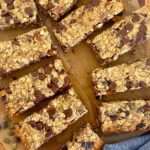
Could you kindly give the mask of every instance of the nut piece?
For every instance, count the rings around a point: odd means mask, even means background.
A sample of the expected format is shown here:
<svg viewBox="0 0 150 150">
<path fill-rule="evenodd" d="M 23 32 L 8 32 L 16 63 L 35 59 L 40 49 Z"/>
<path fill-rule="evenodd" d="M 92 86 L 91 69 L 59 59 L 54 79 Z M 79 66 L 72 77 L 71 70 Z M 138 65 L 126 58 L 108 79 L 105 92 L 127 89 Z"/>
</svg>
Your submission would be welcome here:
<svg viewBox="0 0 150 150">
<path fill-rule="evenodd" d="M 100 106 L 99 111 L 100 111 L 100 115 L 99 119 L 100 119 L 102 125 L 101 127 L 102 131 L 106 134 L 120 133 L 127 132 L 132 132 L 137 130 L 140 131 L 148 131 L 150 128 L 150 100 L 147 101 L 143 100 L 136 100 L 134 101 L 122 101 L 118 102 L 102 103 L 102 106 Z"/>
<path fill-rule="evenodd" d="M 146 40 L 150 39 L 150 14 L 150 8 L 149 6 L 145 6 L 137 10 L 130 15 L 126 17 L 118 22 L 117 22 L 110 28 L 104 31 L 100 34 L 94 37 L 91 41 L 89 40 L 88 39 L 88 43 L 91 43 L 92 46 L 94 51 L 95 51 L 97 58 L 103 62 L 104 64 L 110 62 L 114 60 L 117 60 L 119 56 L 132 50 L 136 45 L 145 41 Z"/>
<path fill-rule="evenodd" d="M 55 136 L 59 134 L 67 128 L 68 128 L 68 126 L 73 124 L 73 123 L 84 115 L 87 114 L 87 110 L 78 98 L 73 89 L 71 87 L 66 93 L 66 94 L 60 96 L 49 102 L 48 106 L 43 109 L 39 112 L 35 113 L 28 117 L 22 122 L 18 125 L 16 132 L 19 137 L 20 137 L 26 148 L 30 150 L 34 150 L 38 148 L 43 144 L 48 141 Z M 69 109 L 68 113 L 65 113 L 67 109 L 68 111 Z"/>
<path fill-rule="evenodd" d="M 96 96 L 101 98 L 101 96 L 109 94 L 113 94 L 117 92 L 124 92 L 130 90 L 140 89 L 142 88 L 149 87 L 150 85 L 150 77 L 149 79 L 150 73 L 150 59 L 144 59 L 146 60 L 134 62 L 133 64 L 124 64 L 108 68 L 104 69 L 99 68 L 92 72 L 93 83 L 95 90 Z"/>
<path fill-rule="evenodd" d="M 102 0 L 100 1 L 91 1 L 88 3 L 79 7 L 65 18 L 57 24 L 56 28 L 54 30 L 55 35 L 59 41 L 62 46 L 63 46 L 65 51 L 69 50 L 71 48 L 87 37 L 90 34 L 98 28 L 101 28 L 105 22 L 106 22 L 112 18 L 116 15 L 123 11 L 123 5 L 122 3 L 115 0 L 110 1 L 106 0 Z"/>
</svg>

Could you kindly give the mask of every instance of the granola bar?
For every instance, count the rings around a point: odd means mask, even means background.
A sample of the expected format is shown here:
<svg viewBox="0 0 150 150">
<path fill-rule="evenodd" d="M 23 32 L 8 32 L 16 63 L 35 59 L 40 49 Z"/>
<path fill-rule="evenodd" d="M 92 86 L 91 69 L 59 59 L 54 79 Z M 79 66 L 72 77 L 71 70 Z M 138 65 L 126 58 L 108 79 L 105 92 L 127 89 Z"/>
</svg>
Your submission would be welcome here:
<svg viewBox="0 0 150 150">
<path fill-rule="evenodd" d="M 97 29 L 102 27 L 105 22 L 106 22 L 121 12 L 122 12 L 123 8 L 123 4 L 122 3 L 115 0 L 110 1 L 106 0 L 100 0 L 102 1 L 97 0 L 97 1 L 92 0 L 92 1 L 78 8 L 57 24 L 56 28 L 54 31 L 55 34 L 60 43 L 64 48 L 65 51 L 70 50 L 68 49 L 74 46 L 84 39 L 90 34 Z"/>
<path fill-rule="evenodd" d="M 35 113 L 28 117 L 22 122 L 19 125 L 16 132 L 19 137 L 20 137 L 26 148 L 30 150 L 34 150 L 38 148 L 43 144 L 55 136 L 59 134 L 63 131 L 69 126 L 73 124 L 73 123 L 84 115 L 87 114 L 87 110 L 78 98 L 73 89 L 71 89 L 64 94 L 49 102 L 48 106 L 39 112 Z"/>
<path fill-rule="evenodd" d="M 35 0 L 0 0 L 0 29 L 3 30 L 9 28 L 15 27 L 19 25 L 24 26 L 24 25 L 35 24 L 37 23 L 37 10 L 36 5 L 34 1 Z"/>
<path fill-rule="evenodd" d="M 63 150 L 78 150 L 76 149 L 83 150 L 88 150 L 86 149 L 95 150 L 100 150 L 102 148 L 103 144 L 103 142 L 95 132 L 94 132 L 89 124 L 87 124 L 87 125 L 74 135 L 72 139 L 68 142 L 67 143 L 62 149 Z"/>
<path fill-rule="evenodd" d="M 53 0 L 47 1 L 41 0 L 37 0 L 37 2 L 40 6 L 42 8 L 43 12 L 47 14 L 55 20 L 57 20 L 65 14 L 74 6 L 77 1 L 78 0 L 61 0 L 57 1 Z"/>
<path fill-rule="evenodd" d="M 105 63 L 110 62 L 114 60 L 117 60 L 119 56 L 132 50 L 136 45 L 145 41 L 146 40 L 150 39 L 150 25 L 149 27 L 150 21 L 149 22 L 150 16 L 150 8 L 149 6 L 145 6 L 141 8 L 132 13 L 131 15 L 126 17 L 118 22 L 117 22 L 110 28 L 104 31 L 100 34 L 93 38 L 91 41 L 89 39 L 88 41 L 92 46 L 95 52 L 97 57 L 101 62 Z"/>
<path fill-rule="evenodd" d="M 52 42 L 51 41 L 49 33 L 46 27 L 41 27 L 43 28 L 36 29 L 17 37 L 9 41 L 0 42 L 0 78 L 7 75 L 9 73 L 22 68 L 28 65 L 33 62 L 40 61 L 43 57 L 56 55 L 56 51 L 52 50 L 51 45 Z"/>
<path fill-rule="evenodd" d="M 9 84 L 9 87 L 5 88 L 5 95 L 3 95 L 2 99 L 5 103 L 7 113 L 8 111 L 9 116 L 12 116 L 23 112 L 29 109 L 46 98 L 52 97 L 53 96 L 62 91 L 66 88 L 70 86 L 70 80 L 68 76 L 64 70 L 62 62 L 60 59 L 55 59 L 55 60 L 49 63 L 49 65 L 34 71 L 31 73 L 22 77 L 17 80 L 14 81 Z"/>
<path fill-rule="evenodd" d="M 118 102 L 102 103 L 102 107 L 101 105 L 99 109 L 100 111 L 100 120 L 102 125 L 101 126 L 102 131 L 106 134 L 121 133 L 131 132 L 136 131 L 146 131 L 150 130 L 150 101 L 140 100 L 137 100 L 133 101 L 122 101 Z"/>
<path fill-rule="evenodd" d="M 145 87 L 149 87 L 150 85 L 150 78 L 149 80 L 150 72 L 150 59 L 146 59 L 142 61 L 135 62 L 129 65 L 130 64 L 124 64 L 108 68 L 102 69 L 96 69 L 92 74 L 93 82 L 95 90 L 96 96 L 99 97 L 104 96 L 102 95 L 112 94 L 118 92 L 124 92 L 130 90 L 140 89 Z"/>
</svg>

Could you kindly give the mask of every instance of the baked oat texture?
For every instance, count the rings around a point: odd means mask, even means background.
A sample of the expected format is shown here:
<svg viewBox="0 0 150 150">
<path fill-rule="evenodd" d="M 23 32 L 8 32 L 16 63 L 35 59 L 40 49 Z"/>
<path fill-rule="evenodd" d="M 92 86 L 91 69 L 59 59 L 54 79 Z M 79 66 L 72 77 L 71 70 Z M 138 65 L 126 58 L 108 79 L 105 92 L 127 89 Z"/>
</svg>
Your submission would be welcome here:
<svg viewBox="0 0 150 150">
<path fill-rule="evenodd" d="M 133 101 L 122 101 L 118 102 L 102 103 L 102 106 L 100 106 L 99 111 L 100 111 L 100 115 L 99 119 L 100 119 L 102 125 L 101 126 L 102 131 L 107 134 L 120 133 L 126 132 L 143 131 L 148 131 L 150 128 L 150 101 L 140 100 L 137 100 Z"/>
<path fill-rule="evenodd" d="M 21 122 L 17 128 L 16 132 L 19 137 L 20 137 L 26 148 L 30 150 L 34 150 L 38 148 L 53 137 L 59 134 L 63 131 L 70 125 L 87 113 L 87 110 L 78 98 L 73 89 L 72 88 L 65 94 L 60 96 L 49 102 L 48 106 L 39 112 L 32 115 L 28 117 L 22 122 Z"/>
<path fill-rule="evenodd" d="M 112 18 L 116 15 L 123 11 L 123 5 L 122 3 L 115 0 L 110 1 L 106 0 L 103 0 L 99 1 L 91 1 L 91 2 L 81 6 L 71 13 L 65 18 L 57 24 L 56 28 L 54 31 L 55 35 L 59 41 L 62 46 L 63 46 L 65 51 L 67 51 L 74 46 L 84 39 L 90 34 L 98 28 L 101 28 L 105 22 L 106 22 Z"/>
<path fill-rule="evenodd" d="M 87 124 L 87 125 L 74 135 L 72 139 L 66 143 L 66 144 L 62 150 L 64 149 L 64 150 L 68 149 L 66 150 L 88 150 L 86 149 L 93 150 L 100 150 L 102 148 L 103 144 L 103 142 L 95 132 L 94 132 L 89 124 Z"/>
<path fill-rule="evenodd" d="M 131 64 L 124 64 L 108 68 L 103 69 L 101 68 L 95 70 L 92 74 L 92 78 L 95 91 L 97 97 L 100 98 L 104 95 L 111 94 L 118 92 L 124 92 L 130 90 L 134 90 L 143 88 L 148 87 L 150 86 L 150 77 L 149 79 L 150 73 L 150 59 L 143 59 L 145 60 L 135 62 Z"/>
<path fill-rule="evenodd" d="M 144 42 L 146 40 L 150 39 L 150 8 L 149 6 L 145 6 L 141 8 L 132 13 L 131 15 L 124 18 L 118 22 L 117 22 L 111 27 L 99 34 L 91 40 L 88 40 L 88 41 L 92 46 L 95 52 L 97 57 L 101 62 L 106 63 L 111 62 L 109 61 L 117 60 L 119 56 L 130 51 L 137 45 L 140 43 Z"/>
<path fill-rule="evenodd" d="M 0 29 L 2 30 L 18 26 L 18 25 L 22 26 L 32 24 L 36 24 L 37 22 L 37 10 L 36 5 L 34 1 L 35 0 L 0 0 Z"/>
<path fill-rule="evenodd" d="M 57 20 L 69 11 L 74 5 L 77 1 L 78 0 L 58 0 L 60 1 L 52 0 L 36 0 L 39 5 L 40 5 L 43 10 L 43 12 L 47 14 L 55 20 Z"/>
<path fill-rule="evenodd" d="M 56 55 L 56 51 L 51 49 L 53 48 L 51 47 L 52 43 L 49 33 L 46 27 L 41 27 L 43 28 L 36 29 L 17 37 L 9 41 L 0 42 L 0 78 L 7 75 L 9 73 L 22 68 L 30 64 L 30 63 L 40 61 L 43 57 Z"/>
<path fill-rule="evenodd" d="M 58 92 L 62 92 L 63 91 L 70 86 L 70 80 L 67 74 L 64 69 L 62 62 L 60 59 L 56 59 L 52 61 L 48 64 L 48 65 L 42 68 L 36 70 L 31 73 L 11 82 L 9 85 L 9 87 L 5 88 L 5 96 L 2 97 L 2 99 L 5 103 L 6 110 L 10 117 L 17 115 L 31 108 L 42 101 L 53 96 L 58 94 Z"/>
</svg>

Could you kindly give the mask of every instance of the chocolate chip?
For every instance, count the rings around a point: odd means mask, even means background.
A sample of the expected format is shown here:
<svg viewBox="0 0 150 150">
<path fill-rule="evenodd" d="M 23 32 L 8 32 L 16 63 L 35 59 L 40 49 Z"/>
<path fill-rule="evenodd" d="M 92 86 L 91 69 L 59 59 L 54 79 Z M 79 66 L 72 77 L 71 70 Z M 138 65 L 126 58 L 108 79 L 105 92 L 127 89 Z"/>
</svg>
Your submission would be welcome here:
<svg viewBox="0 0 150 150">
<path fill-rule="evenodd" d="M 100 0 L 93 0 L 90 2 L 94 5 L 92 6 L 98 6 L 100 4 Z"/>
<path fill-rule="evenodd" d="M 44 93 L 43 95 L 41 91 L 37 90 L 35 92 L 34 90 L 34 95 L 36 99 L 37 103 L 43 100 L 44 98 L 45 100 L 45 96 Z"/>
<path fill-rule="evenodd" d="M 39 73 L 39 78 L 40 80 L 44 80 L 46 78 L 45 74 L 41 73 Z"/>
<path fill-rule="evenodd" d="M 138 129 L 146 127 L 145 126 L 145 124 L 141 122 L 142 123 L 140 123 L 135 127 Z"/>
<path fill-rule="evenodd" d="M 39 74 L 38 70 L 33 71 L 31 74 L 33 77 L 38 77 L 39 75 Z"/>
<path fill-rule="evenodd" d="M 143 81 L 139 81 L 141 82 L 137 83 L 136 87 L 141 87 L 142 88 L 147 87 L 147 84 Z"/>
<path fill-rule="evenodd" d="M 108 117 L 110 117 L 112 121 L 116 121 L 118 118 L 118 116 L 116 115 L 111 115 Z"/>
<path fill-rule="evenodd" d="M 150 109 L 150 105 L 147 104 L 139 108 L 139 111 L 145 113 L 143 112 L 148 112 Z"/>
<path fill-rule="evenodd" d="M 133 86 L 133 82 L 131 81 L 127 81 L 126 83 L 126 87 L 129 89 L 131 89 Z"/>
<path fill-rule="evenodd" d="M 70 24 L 72 24 L 76 23 L 76 19 L 72 19 L 70 22 Z"/>
<path fill-rule="evenodd" d="M 7 96 L 3 96 L 2 98 L 2 102 L 5 104 L 9 103 L 8 102 Z"/>
<path fill-rule="evenodd" d="M 32 17 L 33 16 L 33 12 L 32 8 L 28 7 L 25 8 L 25 13 L 29 15 L 29 17 Z"/>
<path fill-rule="evenodd" d="M 5 90 L 7 94 L 12 94 L 12 92 L 10 88 L 11 87 L 6 87 Z"/>
<path fill-rule="evenodd" d="M 130 42 L 130 39 L 126 38 L 128 37 L 123 37 L 121 41 L 122 44 L 124 45 Z"/>
<path fill-rule="evenodd" d="M 149 57 L 146 61 L 146 65 L 149 66 L 150 66 L 150 59 Z"/>
<path fill-rule="evenodd" d="M 0 77 L 2 77 L 2 76 L 6 75 L 6 70 L 2 68 L 0 68 Z"/>
<path fill-rule="evenodd" d="M 45 135 L 46 139 L 46 141 L 53 137 L 54 134 L 51 127 L 50 126 Z"/>
<path fill-rule="evenodd" d="M 108 84 L 109 88 L 109 92 L 114 92 L 115 91 L 117 87 L 116 83 L 112 82 L 111 82 Z"/>
<path fill-rule="evenodd" d="M 139 28 L 139 30 L 145 33 L 146 33 L 147 29 L 147 28 L 144 22 L 142 22 Z"/>
<path fill-rule="evenodd" d="M 62 30 L 66 31 L 67 29 L 65 25 L 64 25 L 60 22 L 61 23 L 57 23 L 56 27 L 56 31 L 57 33 L 61 33 Z"/>
<path fill-rule="evenodd" d="M 50 3 L 49 2 L 46 6 L 47 11 L 48 10 L 51 10 L 54 6 Z"/>
<path fill-rule="evenodd" d="M 129 23 L 128 23 L 125 25 L 125 29 L 128 31 L 132 31 L 133 29 L 133 24 Z"/>
<path fill-rule="evenodd" d="M 67 75 L 64 79 L 65 86 L 68 87 L 66 86 L 70 85 L 70 79 Z"/>
<path fill-rule="evenodd" d="M 39 130 L 42 130 L 44 126 L 45 125 L 41 122 L 37 122 L 36 124 L 36 128 Z"/>
<path fill-rule="evenodd" d="M 7 8 L 10 10 L 14 9 L 14 4 L 13 3 L 8 5 L 7 4 Z"/>
<path fill-rule="evenodd" d="M 89 150 L 93 148 L 94 144 L 94 142 L 87 142 L 81 141 L 81 145 L 85 150 Z"/>
<path fill-rule="evenodd" d="M 129 111 L 124 111 L 126 117 L 127 117 L 131 114 L 130 113 Z"/>
<path fill-rule="evenodd" d="M 64 110 L 65 118 L 68 118 L 72 116 L 72 109 L 71 108 L 67 108 L 69 109 Z"/>
<path fill-rule="evenodd" d="M 52 84 L 57 84 L 58 83 L 58 79 L 56 78 L 52 78 L 51 81 Z"/>
<path fill-rule="evenodd" d="M 49 116 L 53 116 L 56 112 L 56 108 L 54 106 L 50 106 L 47 111 L 49 115 Z"/>
<path fill-rule="evenodd" d="M 48 88 L 52 89 L 52 90 L 55 94 L 57 92 L 59 88 L 57 84 L 48 84 Z"/>
<path fill-rule="evenodd" d="M 5 3 L 9 5 L 13 3 L 15 1 L 13 0 L 5 0 Z"/>
<path fill-rule="evenodd" d="M 143 7 L 145 4 L 145 0 L 138 0 L 139 2 L 140 7 Z"/>
<path fill-rule="evenodd" d="M 36 128 L 36 122 L 34 121 L 30 121 L 29 124 L 34 128 Z"/>
<path fill-rule="evenodd" d="M 18 39 L 15 38 L 12 40 L 12 44 L 15 45 L 20 45 Z"/>
<path fill-rule="evenodd" d="M 139 15 L 135 13 L 136 14 L 133 14 L 132 18 L 132 22 L 135 22 L 133 23 L 138 22 L 140 21 L 140 16 Z"/>
<path fill-rule="evenodd" d="M 145 37 L 146 33 L 145 33 L 141 31 L 139 31 L 136 36 L 136 42 L 138 42 L 142 41 Z"/>
<path fill-rule="evenodd" d="M 123 37 L 127 35 L 127 30 L 124 28 L 118 32 L 118 36 L 119 34 L 122 38 Z"/>
<path fill-rule="evenodd" d="M 2 17 L 10 16 L 10 13 L 8 12 L 3 10 L 1 14 Z"/>
<path fill-rule="evenodd" d="M 44 68 L 44 73 L 47 74 L 51 74 L 52 70 L 49 66 L 48 66 Z"/>
<path fill-rule="evenodd" d="M 5 20 L 8 24 L 12 18 L 11 16 L 5 16 Z"/>
</svg>

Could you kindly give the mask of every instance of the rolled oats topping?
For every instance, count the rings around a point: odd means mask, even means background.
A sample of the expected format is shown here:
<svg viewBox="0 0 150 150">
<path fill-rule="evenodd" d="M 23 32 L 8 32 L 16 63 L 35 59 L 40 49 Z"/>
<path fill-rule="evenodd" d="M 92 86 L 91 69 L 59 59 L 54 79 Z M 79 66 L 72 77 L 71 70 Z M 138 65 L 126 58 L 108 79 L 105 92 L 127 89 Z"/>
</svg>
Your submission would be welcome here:
<svg viewBox="0 0 150 150">
<path fill-rule="evenodd" d="M 95 87 L 95 92 L 97 97 L 100 97 L 104 95 L 111 94 L 118 92 L 124 92 L 130 90 L 140 89 L 145 87 L 149 87 L 150 85 L 150 77 L 149 79 L 150 73 L 150 59 L 146 59 L 144 60 L 135 62 L 129 65 L 130 64 L 124 64 L 108 68 L 102 69 L 96 69 L 92 74 L 94 89 Z"/>
<path fill-rule="evenodd" d="M 5 93 L 5 95 L 3 95 L 2 100 L 4 99 L 6 108 L 6 110 L 10 116 L 16 115 L 25 111 L 31 108 L 42 101 L 46 98 L 53 97 L 51 96 L 57 95 L 58 92 L 62 92 L 62 91 L 70 86 L 70 80 L 63 67 L 62 61 L 59 59 L 55 59 L 57 60 L 52 61 L 46 66 L 37 70 L 33 71 L 33 72 L 18 79 L 10 83 L 8 87 L 4 89 Z"/>
<path fill-rule="evenodd" d="M 92 46 L 96 54 L 98 59 L 106 63 L 115 60 L 117 60 L 119 56 L 132 50 L 136 45 L 145 41 L 146 40 L 150 39 L 150 28 L 149 23 L 150 25 L 150 8 L 149 6 L 145 6 L 137 10 L 130 15 L 117 22 L 111 27 L 94 37 L 91 41 L 89 39 L 88 41 Z"/>
<path fill-rule="evenodd" d="M 65 18 L 57 24 L 56 28 L 54 30 L 55 35 L 59 41 L 60 43 L 64 48 L 64 50 L 68 50 L 70 48 L 74 46 L 84 39 L 90 34 L 98 28 L 101 28 L 105 22 L 106 22 L 112 18 L 116 15 L 123 11 L 123 5 L 121 2 L 114 0 L 110 1 L 104 0 L 99 0 L 95 1 L 93 0 L 88 3 L 79 7 Z"/>
<path fill-rule="evenodd" d="M 58 1 L 54 0 L 37 0 L 37 3 L 40 5 L 44 12 L 45 13 L 47 14 L 54 19 L 57 20 L 65 14 L 74 6 L 77 1 L 78 0 L 56 0 Z"/>
<path fill-rule="evenodd" d="M 94 132 L 89 124 L 88 124 L 83 128 L 79 131 L 80 132 L 75 133 L 72 139 L 66 143 L 66 145 L 61 149 L 64 150 L 78 150 L 76 149 L 83 150 L 97 150 L 102 148 L 103 142 L 97 134 L 97 133 Z"/>
<path fill-rule="evenodd" d="M 56 55 L 56 51 L 51 48 L 52 41 L 51 41 L 49 33 L 46 27 L 41 27 L 43 28 L 36 29 L 17 37 L 9 41 L 0 42 L 0 77 L 2 77 L 14 71 L 22 68 L 34 62 L 40 61 L 43 57 Z"/>
<path fill-rule="evenodd" d="M 27 149 L 32 150 L 34 150 L 38 148 L 53 137 L 59 134 L 63 131 L 70 125 L 87 113 L 87 110 L 78 98 L 73 89 L 71 87 L 65 94 L 60 96 L 49 102 L 48 106 L 39 112 L 35 113 L 28 117 L 22 122 L 19 125 L 16 132 L 21 139 Z"/>
<path fill-rule="evenodd" d="M 18 25 L 22 26 L 32 24 L 36 24 L 37 20 L 37 10 L 36 5 L 34 1 L 35 0 L 0 0 L 0 28 L 1 30 L 18 26 Z"/>
<path fill-rule="evenodd" d="M 102 125 L 101 126 L 102 131 L 107 134 L 120 133 L 126 132 L 141 131 L 148 131 L 150 128 L 150 101 L 140 100 L 137 100 L 133 101 L 122 101 L 118 102 L 102 103 L 102 106 L 100 106 L 99 111 L 100 111 L 100 115 L 99 119 L 100 119 Z"/>
</svg>

